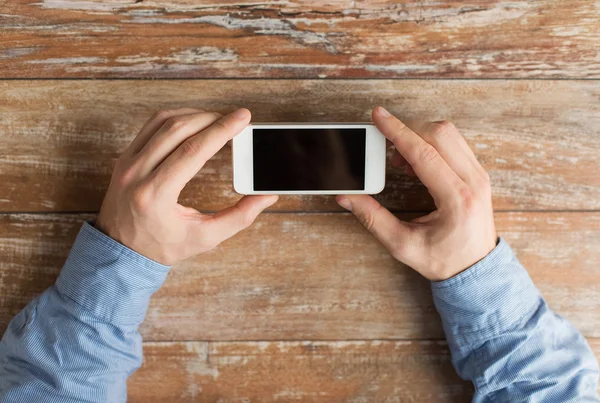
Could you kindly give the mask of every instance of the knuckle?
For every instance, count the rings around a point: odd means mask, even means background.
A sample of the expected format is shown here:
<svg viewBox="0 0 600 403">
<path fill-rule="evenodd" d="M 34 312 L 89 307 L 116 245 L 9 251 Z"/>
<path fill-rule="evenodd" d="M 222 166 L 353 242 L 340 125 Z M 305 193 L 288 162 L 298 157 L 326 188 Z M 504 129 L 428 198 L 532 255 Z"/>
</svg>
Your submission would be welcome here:
<svg viewBox="0 0 600 403">
<path fill-rule="evenodd" d="M 426 163 L 430 163 L 435 161 L 439 158 L 439 154 L 435 148 L 435 147 L 430 144 L 426 143 L 421 146 L 421 147 L 418 151 L 417 158 L 417 162 Z"/>
<path fill-rule="evenodd" d="M 222 120 L 223 116 L 223 115 L 217 112 L 205 112 L 204 115 L 210 125 L 214 125 L 221 120 Z M 220 125 L 221 127 L 224 125 Z"/>
<path fill-rule="evenodd" d="M 376 228 L 376 218 L 377 214 L 382 207 L 380 204 L 378 207 L 361 215 L 360 220 L 361 222 L 368 231 L 374 232 Z"/>
<path fill-rule="evenodd" d="M 372 232 L 374 230 L 375 226 L 375 219 L 374 214 L 370 213 L 366 213 L 361 219 L 362 223 L 366 229 Z"/>
<path fill-rule="evenodd" d="M 151 120 L 165 120 L 169 118 L 172 114 L 172 111 L 167 109 L 161 109 L 163 110 L 158 110 L 154 112 L 151 118 Z"/>
<path fill-rule="evenodd" d="M 458 188 L 458 196 L 460 205 L 463 211 L 468 213 L 472 211 L 476 201 L 475 195 L 468 186 L 464 185 Z"/>
<path fill-rule="evenodd" d="M 253 223 L 255 219 L 254 215 L 250 213 L 247 213 L 243 215 L 242 223 L 243 227 L 244 228 L 248 228 Z"/>
<path fill-rule="evenodd" d="M 491 184 L 491 179 L 489 174 L 487 171 L 483 169 L 482 172 L 482 177 L 483 183 L 489 187 Z"/>
<path fill-rule="evenodd" d="M 455 126 L 450 122 L 445 120 L 443 121 L 434 123 L 430 131 L 431 136 L 435 139 L 440 140 L 445 140 L 451 137 L 457 130 Z"/>
<path fill-rule="evenodd" d="M 134 209 L 139 212 L 143 213 L 148 212 L 152 204 L 153 195 L 147 187 L 142 186 L 135 190 L 132 195 L 132 204 Z"/>
<path fill-rule="evenodd" d="M 129 158 L 124 154 L 122 154 L 116 159 L 111 179 L 111 182 L 114 181 L 122 188 L 127 186 L 135 180 L 136 175 L 136 171 L 133 160 Z"/>
<path fill-rule="evenodd" d="M 398 119 L 394 117 L 389 121 L 391 124 L 392 128 L 394 132 L 399 133 L 403 131 L 407 130 L 408 127 L 405 124 L 405 123 Z"/>
<path fill-rule="evenodd" d="M 228 126 L 223 118 L 220 118 L 214 122 L 213 125 L 217 128 L 223 129 L 224 130 L 228 130 Z"/>
<path fill-rule="evenodd" d="M 238 205 L 235 205 L 234 208 L 235 209 L 237 214 L 238 214 L 238 220 L 240 228 L 244 229 L 249 227 L 254 221 L 255 217 L 251 212 L 242 210 Z"/>
<path fill-rule="evenodd" d="M 455 131 L 457 130 L 454 124 L 450 121 L 446 120 L 443 120 L 438 122 L 438 125 L 448 131 Z"/>
<path fill-rule="evenodd" d="M 200 150 L 198 146 L 193 139 L 194 138 L 191 138 L 182 143 L 180 147 L 181 147 L 181 151 L 183 155 L 190 156 L 194 156 L 198 154 Z"/>
<path fill-rule="evenodd" d="M 118 185 L 123 188 L 124 187 L 128 186 L 129 184 L 133 182 L 136 175 L 134 168 L 131 166 L 130 166 L 123 168 L 119 169 L 117 173 L 116 173 Z"/>
<path fill-rule="evenodd" d="M 187 120 L 183 117 L 171 117 L 166 120 L 164 126 L 167 131 L 179 131 L 185 128 L 187 124 Z"/>
</svg>

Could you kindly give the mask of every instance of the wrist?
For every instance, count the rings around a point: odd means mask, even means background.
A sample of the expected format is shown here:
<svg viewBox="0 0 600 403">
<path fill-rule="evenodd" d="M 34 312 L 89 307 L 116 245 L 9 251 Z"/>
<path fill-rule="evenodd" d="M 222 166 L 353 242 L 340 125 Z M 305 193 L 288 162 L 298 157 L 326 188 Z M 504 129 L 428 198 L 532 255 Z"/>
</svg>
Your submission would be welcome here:
<svg viewBox="0 0 600 403">
<path fill-rule="evenodd" d="M 129 226 L 121 220 L 119 225 L 117 220 L 108 221 L 103 219 L 101 213 L 95 222 L 91 223 L 96 230 L 121 245 L 148 259 L 163 265 L 171 265 L 175 262 L 172 262 L 162 254 L 162 248 L 158 247 L 147 247 L 139 242 L 132 242 L 132 239 L 136 238 L 134 232 L 128 230 L 133 226 Z"/>
<path fill-rule="evenodd" d="M 495 249 L 501 240 L 494 233 L 494 238 L 478 248 L 478 253 L 471 254 L 469 250 L 468 256 L 463 259 L 461 264 L 456 265 L 454 269 L 449 271 L 447 276 L 435 281 L 442 281 L 447 280 L 456 276 L 468 270 L 489 256 Z M 456 267 L 460 267 L 457 271 Z"/>
<path fill-rule="evenodd" d="M 95 221 L 89 223 L 97 230 L 103 233 L 103 234 L 124 245 L 124 242 L 120 238 L 116 232 L 116 231 L 112 229 L 110 223 L 104 218 L 106 214 L 103 214 L 102 207 Z"/>
</svg>

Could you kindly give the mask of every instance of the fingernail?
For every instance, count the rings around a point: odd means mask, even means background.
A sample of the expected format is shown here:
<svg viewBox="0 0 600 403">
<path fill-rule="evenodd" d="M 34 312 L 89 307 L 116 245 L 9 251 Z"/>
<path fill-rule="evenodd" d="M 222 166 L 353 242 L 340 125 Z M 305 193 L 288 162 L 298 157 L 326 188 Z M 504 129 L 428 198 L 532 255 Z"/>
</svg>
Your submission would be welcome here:
<svg viewBox="0 0 600 403">
<path fill-rule="evenodd" d="M 247 119 L 249 115 L 249 111 L 247 109 L 243 108 L 236 110 L 233 114 L 234 117 L 238 119 L 243 120 Z"/>
<path fill-rule="evenodd" d="M 376 113 L 381 116 L 385 118 L 387 118 L 391 116 L 391 114 L 384 108 L 380 106 L 379 105 L 376 109 Z"/>
<path fill-rule="evenodd" d="M 343 197 L 342 197 L 337 200 L 337 201 L 340 206 L 349 211 L 353 210 L 352 209 L 352 205 L 348 199 Z"/>
</svg>

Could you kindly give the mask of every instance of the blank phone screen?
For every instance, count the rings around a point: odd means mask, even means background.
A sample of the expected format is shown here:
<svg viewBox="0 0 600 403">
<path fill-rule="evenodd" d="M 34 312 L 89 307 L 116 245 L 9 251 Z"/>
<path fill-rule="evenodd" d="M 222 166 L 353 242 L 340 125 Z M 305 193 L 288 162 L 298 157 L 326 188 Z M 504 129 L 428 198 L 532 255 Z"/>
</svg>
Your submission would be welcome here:
<svg viewBox="0 0 600 403">
<path fill-rule="evenodd" d="M 365 190 L 366 129 L 362 128 L 334 129 L 287 129 L 275 128 L 273 129 L 253 129 L 253 181 L 255 191 L 312 191 L 335 190 Z"/>
</svg>

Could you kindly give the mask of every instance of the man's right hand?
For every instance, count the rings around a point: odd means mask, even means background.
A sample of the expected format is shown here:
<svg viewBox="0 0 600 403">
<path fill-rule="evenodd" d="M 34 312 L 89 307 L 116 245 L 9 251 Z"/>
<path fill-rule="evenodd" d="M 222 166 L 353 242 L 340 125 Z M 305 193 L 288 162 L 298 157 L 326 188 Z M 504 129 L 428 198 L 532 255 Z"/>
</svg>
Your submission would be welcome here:
<svg viewBox="0 0 600 403">
<path fill-rule="evenodd" d="M 376 236 L 395 258 L 414 269 L 431 281 L 441 281 L 454 276 L 482 259 L 494 249 L 497 239 L 493 217 L 490 181 L 487 173 L 479 163 L 463 137 L 451 123 L 445 121 L 419 124 L 412 124 L 410 128 L 380 106 L 373 110 L 373 121 L 381 132 L 393 143 L 398 154 L 394 156 L 394 160 L 408 165 L 428 189 L 434 200 L 437 209 L 431 213 L 408 222 L 401 221 L 369 195 L 342 195 L 337 197 L 338 203 L 355 214 L 362 224 Z"/>
</svg>

